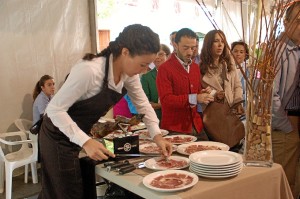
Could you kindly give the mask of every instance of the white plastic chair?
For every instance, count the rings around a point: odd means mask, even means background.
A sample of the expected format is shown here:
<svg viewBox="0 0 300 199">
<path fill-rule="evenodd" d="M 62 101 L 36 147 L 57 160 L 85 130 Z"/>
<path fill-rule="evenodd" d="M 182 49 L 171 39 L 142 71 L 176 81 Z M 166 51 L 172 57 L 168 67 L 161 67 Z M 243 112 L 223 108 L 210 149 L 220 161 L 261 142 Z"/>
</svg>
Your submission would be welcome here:
<svg viewBox="0 0 300 199">
<path fill-rule="evenodd" d="M 11 199 L 12 189 L 12 176 L 14 169 L 30 164 L 31 164 L 32 174 L 33 183 L 38 183 L 37 173 L 36 171 L 37 151 L 38 149 L 37 142 L 32 140 L 27 140 L 27 134 L 21 131 L 16 132 L 0 133 L 0 140 L 1 146 L 7 145 L 11 146 L 16 145 L 21 145 L 21 147 L 18 151 L 10 152 L 5 155 L 1 147 L 0 148 L 0 193 L 3 193 L 4 189 L 4 166 L 5 168 L 6 193 L 6 199 Z M 15 140 L 17 136 L 21 139 L 18 141 L 8 141 L 7 138 L 11 137 Z M 32 148 L 29 147 L 29 144 L 31 144 Z"/>
<path fill-rule="evenodd" d="M 32 125 L 33 125 L 32 121 L 25 119 L 16 119 L 14 122 L 14 123 L 19 130 L 27 133 L 30 133 L 29 130 Z"/>
<path fill-rule="evenodd" d="M 38 135 L 33 135 L 29 130 L 32 125 L 33 125 L 32 121 L 25 119 L 16 119 L 14 122 L 14 123 L 19 130 L 22 131 L 27 134 L 30 139 L 37 143 L 38 141 Z M 29 164 L 25 165 L 25 175 L 24 182 L 27 183 L 28 181 L 28 165 Z M 38 149 L 35 154 L 37 158 L 38 156 Z M 31 170 L 33 169 L 31 166 Z M 35 171 L 33 172 L 38 172 L 36 171 Z"/>
</svg>

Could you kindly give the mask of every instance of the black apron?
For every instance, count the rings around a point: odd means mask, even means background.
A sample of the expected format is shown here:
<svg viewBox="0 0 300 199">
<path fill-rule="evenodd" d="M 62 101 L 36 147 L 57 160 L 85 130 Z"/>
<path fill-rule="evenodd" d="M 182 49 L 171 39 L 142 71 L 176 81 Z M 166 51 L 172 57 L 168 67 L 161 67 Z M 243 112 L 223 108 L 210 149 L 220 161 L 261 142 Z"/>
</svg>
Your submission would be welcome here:
<svg viewBox="0 0 300 199">
<path fill-rule="evenodd" d="M 38 199 L 92 199 L 96 198 L 95 191 L 92 193 L 85 193 L 84 188 L 85 182 L 89 182 L 89 179 L 86 180 L 86 175 L 95 177 L 94 167 L 86 167 L 82 168 L 81 163 L 78 157 L 81 147 L 74 143 L 70 142 L 69 138 L 64 134 L 55 126 L 54 126 L 49 117 L 45 114 L 39 135 L 39 139 L 41 156 L 42 178 L 42 190 Z M 68 113 L 73 120 L 85 133 L 89 134 L 93 124 L 97 122 L 100 117 L 105 115 L 109 109 L 121 99 L 126 94 L 126 90 L 124 87 L 121 94 L 108 88 L 108 84 L 109 56 L 106 57 L 105 74 L 102 90 L 96 95 L 88 99 L 74 103 L 69 109 Z M 95 184 L 95 178 L 91 180 L 90 184 Z M 95 186 L 90 188 L 93 190 L 96 190 Z"/>
</svg>

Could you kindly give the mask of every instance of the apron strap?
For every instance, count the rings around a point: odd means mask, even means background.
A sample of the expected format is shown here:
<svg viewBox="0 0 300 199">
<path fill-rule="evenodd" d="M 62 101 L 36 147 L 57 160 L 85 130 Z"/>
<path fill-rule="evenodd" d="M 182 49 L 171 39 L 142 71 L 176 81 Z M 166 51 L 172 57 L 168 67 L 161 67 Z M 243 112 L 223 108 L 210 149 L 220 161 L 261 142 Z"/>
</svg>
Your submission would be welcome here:
<svg viewBox="0 0 300 199">
<path fill-rule="evenodd" d="M 109 64 L 109 58 L 111 53 L 110 53 L 106 55 L 106 61 L 105 68 L 105 72 L 104 81 L 103 79 L 104 84 L 103 87 L 108 87 L 108 78 Z"/>
</svg>

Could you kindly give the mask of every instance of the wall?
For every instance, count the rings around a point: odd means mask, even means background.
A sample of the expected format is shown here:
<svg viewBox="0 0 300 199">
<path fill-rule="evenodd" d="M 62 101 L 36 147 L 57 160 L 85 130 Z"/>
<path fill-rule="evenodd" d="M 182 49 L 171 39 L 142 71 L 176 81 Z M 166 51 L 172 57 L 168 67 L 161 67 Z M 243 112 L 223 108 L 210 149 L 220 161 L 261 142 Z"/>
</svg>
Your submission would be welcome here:
<svg viewBox="0 0 300 199">
<path fill-rule="evenodd" d="M 32 119 L 32 91 L 36 83 L 42 75 L 48 74 L 54 77 L 56 82 L 56 89 L 59 89 L 65 77 L 69 72 L 72 65 L 76 62 L 86 53 L 91 51 L 91 37 L 89 20 L 89 7 L 92 0 L 60 0 L 56 1 L 50 0 L 11 0 L 9 1 L 0 1 L 0 106 L 0 133 L 3 132 L 15 130 L 13 123 L 15 119 L 20 118 Z"/>
</svg>

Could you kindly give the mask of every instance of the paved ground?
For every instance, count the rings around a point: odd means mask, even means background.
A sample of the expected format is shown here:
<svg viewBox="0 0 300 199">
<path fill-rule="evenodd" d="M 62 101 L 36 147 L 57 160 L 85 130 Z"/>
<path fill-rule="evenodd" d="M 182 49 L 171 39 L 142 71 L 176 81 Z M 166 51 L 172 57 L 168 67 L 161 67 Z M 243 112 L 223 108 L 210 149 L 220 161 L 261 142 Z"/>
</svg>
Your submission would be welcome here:
<svg viewBox="0 0 300 199">
<path fill-rule="evenodd" d="M 35 184 L 32 183 L 32 181 L 31 174 L 28 175 L 28 184 L 24 183 L 24 174 L 19 176 L 13 177 L 12 186 L 12 199 L 25 199 L 23 198 L 31 199 L 35 199 L 37 198 L 37 194 L 40 192 L 41 188 L 41 179 L 40 172 L 38 169 L 38 177 L 39 183 Z M 2 192 L 0 195 L 0 199 L 5 199 L 5 190 L 3 194 Z M 34 196 L 35 194 L 35 198 L 30 196 Z"/>
</svg>

